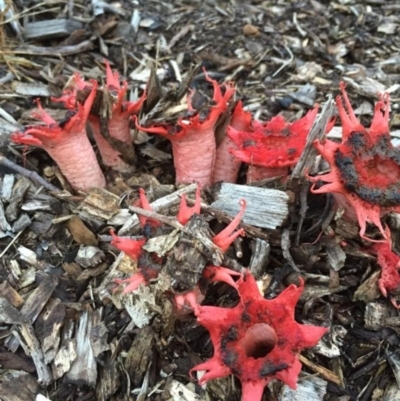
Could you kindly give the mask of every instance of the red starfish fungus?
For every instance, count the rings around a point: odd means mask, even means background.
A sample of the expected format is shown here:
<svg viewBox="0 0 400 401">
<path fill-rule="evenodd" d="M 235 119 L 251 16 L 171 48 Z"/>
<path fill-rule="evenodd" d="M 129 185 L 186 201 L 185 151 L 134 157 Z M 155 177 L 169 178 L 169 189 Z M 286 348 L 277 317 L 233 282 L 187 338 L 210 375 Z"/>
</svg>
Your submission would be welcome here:
<svg viewBox="0 0 400 401">
<path fill-rule="evenodd" d="M 108 131 L 110 137 L 118 140 L 130 146 L 132 145 L 132 140 L 130 130 L 130 120 L 132 115 L 138 114 L 146 98 L 145 91 L 138 101 L 132 102 L 124 100 L 128 86 L 125 80 L 120 85 L 119 75 L 117 71 L 112 71 L 108 61 L 105 60 L 106 68 L 106 80 L 105 89 L 111 96 L 112 101 L 111 108 L 111 115 L 107 123 Z M 99 115 L 91 113 L 89 118 L 93 131 L 93 135 L 99 149 L 103 162 L 107 166 L 117 168 L 126 167 L 125 163 L 121 158 L 119 152 L 111 146 L 101 133 L 100 122 Z M 83 91 L 91 88 L 77 72 L 73 77 L 68 87 L 64 92 L 63 96 L 55 100 L 64 103 L 65 107 L 70 108 L 75 108 L 78 101 L 77 96 L 79 91 Z"/>
<path fill-rule="evenodd" d="M 327 329 L 322 327 L 301 325 L 294 320 L 294 312 L 295 306 L 303 290 L 303 280 L 298 288 L 293 284 L 284 290 L 277 298 L 270 300 L 265 300 L 258 290 L 257 284 L 251 274 L 248 273 L 236 283 L 240 297 L 240 303 L 232 309 L 209 306 L 198 306 L 195 311 L 199 323 L 209 331 L 214 348 L 214 356 L 209 360 L 193 368 L 191 372 L 205 370 L 206 372 L 199 381 L 201 385 L 211 379 L 222 377 L 232 374 L 239 378 L 242 384 L 242 401 L 256 401 L 261 400 L 264 388 L 272 379 L 278 379 L 295 389 L 298 375 L 301 369 L 301 364 L 298 357 L 301 350 L 316 345 Z"/>
<path fill-rule="evenodd" d="M 33 114 L 35 118 L 42 120 L 47 126 L 36 126 L 27 128 L 24 132 L 17 132 L 11 135 L 11 139 L 17 143 L 41 147 L 51 156 L 74 189 L 85 191 L 91 188 L 98 187 L 105 187 L 106 184 L 105 179 L 86 133 L 86 124 L 96 93 L 97 85 L 97 81 L 92 81 L 92 89 L 83 106 L 78 104 L 75 112 L 68 112 L 64 121 L 58 123 L 49 115 L 45 111 L 42 107 L 39 101 L 37 102 L 39 110 Z"/>
<path fill-rule="evenodd" d="M 379 217 L 391 211 L 400 212 L 400 150 L 392 146 L 389 130 L 389 120 L 390 102 L 388 94 L 383 95 L 376 105 L 373 120 L 369 129 L 364 128 L 355 115 L 345 90 L 345 83 L 340 84 L 342 95 L 337 97 L 336 101 L 343 128 L 342 135 L 342 143 L 336 143 L 329 140 L 321 141 L 315 141 L 314 145 L 331 167 L 331 172 L 325 175 L 310 178 L 314 183 L 311 190 L 315 193 L 331 193 L 341 195 L 345 202 L 352 206 L 352 210 L 347 215 L 355 214 L 360 226 L 360 237 L 373 241 L 365 236 L 366 223 L 371 222 L 377 226 L 384 238 L 387 238 Z M 329 183 L 316 190 L 315 183 L 321 180 Z"/>
<path fill-rule="evenodd" d="M 226 134 L 219 146 L 218 145 L 215 164 L 213 174 L 213 178 L 212 182 L 227 182 L 236 183 L 241 163 L 242 162 L 231 154 L 230 149 L 237 149 L 235 144 L 230 137 Z M 243 102 L 239 101 L 233 111 L 229 125 L 227 128 L 227 132 L 232 129 L 237 131 L 252 132 L 252 114 L 243 110 L 242 103 Z"/>
<path fill-rule="evenodd" d="M 246 163 L 250 164 L 247 179 L 248 182 L 264 178 L 268 178 L 281 175 L 287 176 L 288 168 L 296 164 L 304 148 L 307 136 L 313 124 L 318 111 L 318 107 L 316 107 L 300 119 L 292 123 L 287 123 L 282 116 L 273 117 L 270 121 L 264 123 L 253 121 L 254 130 L 250 132 L 246 132 L 237 130 L 232 127 L 228 130 L 228 135 L 236 145 L 238 149 L 231 149 L 232 154 L 238 159 Z"/>
<path fill-rule="evenodd" d="M 120 86 L 119 75 L 117 71 L 112 72 L 109 62 L 105 61 L 106 67 L 106 88 L 111 94 L 115 96 L 115 100 L 112 105 L 111 116 L 108 122 L 108 130 L 111 137 L 130 145 L 132 144 L 132 140 L 130 128 L 130 120 L 132 115 L 138 114 L 146 98 L 146 93 L 144 92 L 137 102 L 131 102 L 124 100 L 128 86 L 125 80 Z M 107 166 L 119 168 L 126 166 L 121 158 L 119 152 L 113 148 L 101 134 L 99 118 L 91 115 L 89 119 L 93 128 L 93 134 L 97 144 L 104 163 Z"/>
<path fill-rule="evenodd" d="M 197 182 L 203 185 L 211 184 L 214 167 L 216 154 L 216 146 L 214 129 L 219 117 L 227 108 L 227 103 L 232 96 L 235 90 L 230 84 L 225 84 L 225 93 L 222 94 L 221 88 L 215 80 L 213 80 L 206 75 L 207 81 L 211 82 L 213 86 L 214 92 L 213 100 L 215 104 L 211 106 L 207 117 L 204 119 L 200 113 L 193 109 L 191 103 L 191 96 L 188 96 L 188 108 L 190 112 L 195 112 L 196 114 L 189 118 L 180 118 L 175 126 L 169 125 L 158 125 L 150 127 L 145 127 L 139 126 L 136 119 L 137 128 L 142 131 L 161 135 L 167 138 L 171 141 L 177 184 Z"/>
<path fill-rule="evenodd" d="M 386 242 L 375 243 L 371 248 L 371 252 L 377 255 L 377 262 L 381 268 L 381 276 L 378 282 L 379 288 L 384 297 L 388 297 L 388 293 L 395 293 L 400 291 L 400 256 L 392 251 L 390 230 L 386 229 L 386 237 L 388 238 Z M 393 297 L 391 301 L 394 307 L 400 309 L 400 305 Z"/>
</svg>

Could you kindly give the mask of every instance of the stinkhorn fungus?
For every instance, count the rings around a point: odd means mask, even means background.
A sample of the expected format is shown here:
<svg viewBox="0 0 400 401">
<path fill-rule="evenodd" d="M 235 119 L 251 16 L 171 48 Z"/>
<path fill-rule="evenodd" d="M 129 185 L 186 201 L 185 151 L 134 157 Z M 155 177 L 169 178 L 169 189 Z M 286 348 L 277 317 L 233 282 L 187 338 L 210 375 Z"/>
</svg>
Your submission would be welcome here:
<svg viewBox="0 0 400 401">
<path fill-rule="evenodd" d="M 376 243 L 371 247 L 370 252 L 377 255 L 377 262 L 381 269 L 381 276 L 378 282 L 379 289 L 384 297 L 390 296 L 392 305 L 400 310 L 400 305 L 392 295 L 399 294 L 400 290 L 400 256 L 392 251 L 391 236 L 389 230 L 386 228 L 386 233 L 387 241 Z"/>
<path fill-rule="evenodd" d="M 143 127 L 138 124 L 136 119 L 136 125 L 139 130 L 149 133 L 158 134 L 168 138 L 172 144 L 172 150 L 177 184 L 197 182 L 204 186 L 210 185 L 212 178 L 216 155 L 216 145 L 214 129 L 219 117 L 227 108 L 227 104 L 235 91 L 230 83 L 222 85 L 226 91 L 222 94 L 221 88 L 217 82 L 206 75 L 207 81 L 212 83 L 214 92 L 213 99 L 214 103 L 210 108 L 208 114 L 205 118 L 203 114 L 193 109 L 191 102 L 191 96 L 188 96 L 188 111 L 195 114 L 189 118 L 185 117 L 179 119 L 176 125 L 158 125 L 147 127 Z"/>
<path fill-rule="evenodd" d="M 123 168 L 128 165 L 122 160 L 120 151 L 110 144 L 110 140 L 116 140 L 126 145 L 127 148 L 131 147 L 131 153 L 133 149 L 130 127 L 131 116 L 138 114 L 146 98 L 146 91 L 135 103 L 125 100 L 128 86 L 126 81 L 123 81 L 121 86 L 118 71 L 112 71 L 109 63 L 105 60 L 106 68 L 106 83 L 103 91 L 107 91 L 107 96 L 103 97 L 103 104 L 99 107 L 97 104 L 97 110 L 89 114 L 89 119 L 92 129 L 94 138 L 98 146 L 104 165 L 116 168 Z M 90 87 L 77 72 L 73 77 L 68 88 L 64 92 L 63 96 L 53 100 L 65 103 L 64 104 L 66 108 L 74 108 L 79 101 L 80 95 L 87 91 Z M 102 132 L 100 114 L 111 114 L 107 118 L 107 128 L 110 139 L 108 141 Z"/>
<path fill-rule="evenodd" d="M 125 80 L 120 85 L 119 75 L 117 71 L 112 71 L 109 63 L 105 60 L 106 68 L 106 82 L 105 89 L 112 95 L 113 101 L 111 105 L 111 113 L 107 123 L 109 136 L 120 141 L 128 146 L 132 146 L 132 139 L 130 127 L 131 116 L 138 114 L 146 98 L 146 92 L 135 102 L 131 102 L 124 99 L 126 95 L 128 85 Z M 117 168 L 125 167 L 126 163 L 121 158 L 120 152 L 111 145 L 106 139 L 101 132 L 100 118 L 96 116 L 92 115 L 88 117 L 93 129 L 93 134 L 101 155 L 103 162 L 106 166 Z"/>
<path fill-rule="evenodd" d="M 275 299 L 267 300 L 263 298 L 252 275 L 248 272 L 244 277 L 238 280 L 237 285 L 240 301 L 235 308 L 226 308 L 210 306 L 197 306 L 195 312 L 198 322 L 209 331 L 214 350 L 214 355 L 210 360 L 194 367 L 191 371 L 207 371 L 199 380 L 199 384 L 203 384 L 212 379 L 223 377 L 232 374 L 239 378 L 242 384 L 242 401 L 260 401 L 265 387 L 272 379 L 278 379 L 285 383 L 292 388 L 296 388 L 297 379 L 301 368 L 299 354 L 302 349 L 315 346 L 327 330 L 326 328 L 299 324 L 294 319 L 294 309 L 304 287 L 303 280 L 298 288 L 293 284 L 288 287 Z"/>
<path fill-rule="evenodd" d="M 263 123 L 256 121 L 253 122 L 253 131 L 249 132 L 237 130 L 232 127 L 228 130 L 228 134 L 238 149 L 231 149 L 232 154 L 239 160 L 250 165 L 247 175 L 247 182 L 283 175 L 287 176 L 289 167 L 296 164 L 304 148 L 307 136 L 314 122 L 318 111 L 318 107 L 316 107 L 300 119 L 292 123 L 287 123 L 282 116 L 278 116 L 274 117 L 269 121 Z"/>
<path fill-rule="evenodd" d="M 350 205 L 352 209 L 346 213 L 347 217 L 355 216 L 360 227 L 360 237 L 376 242 L 365 236 L 367 222 L 372 223 L 378 227 L 383 237 L 387 238 L 379 217 L 391 211 L 400 212 L 400 150 L 392 145 L 389 130 L 389 120 L 390 102 L 388 94 L 384 94 L 376 104 L 373 118 L 370 128 L 366 129 L 356 117 L 345 90 L 345 84 L 341 82 L 340 87 L 342 95 L 335 98 L 342 124 L 342 143 L 337 143 L 330 140 L 315 141 L 314 145 L 321 155 L 330 164 L 331 170 L 327 175 L 309 177 L 314 184 L 310 190 L 314 193 L 331 193 L 335 196 L 339 195 L 339 203 L 343 206 Z M 316 189 L 316 183 L 322 182 L 328 183 Z"/>
<path fill-rule="evenodd" d="M 75 111 L 68 111 L 66 117 L 62 122 L 58 123 L 49 115 L 47 114 L 38 100 L 38 111 L 33 114 L 34 117 L 44 122 L 46 126 L 33 126 L 29 127 L 23 132 L 17 132 L 12 134 L 11 138 L 15 143 L 40 147 L 44 149 L 58 165 L 61 171 L 74 189 L 85 191 L 95 187 L 105 187 L 106 183 L 105 178 L 101 170 L 94 152 L 86 133 L 86 124 L 96 93 L 97 85 L 97 81 L 91 81 L 92 89 L 89 95 L 83 105 L 77 103 Z"/>
<path fill-rule="evenodd" d="M 216 159 L 214 168 L 212 183 L 221 182 L 225 182 L 236 183 L 241 163 L 230 151 L 230 149 L 235 149 L 236 145 L 228 135 L 229 130 L 233 129 L 237 131 L 252 132 L 252 114 L 243 110 L 242 102 L 239 100 L 234 109 L 227 130 L 226 134 L 217 148 Z"/>
</svg>

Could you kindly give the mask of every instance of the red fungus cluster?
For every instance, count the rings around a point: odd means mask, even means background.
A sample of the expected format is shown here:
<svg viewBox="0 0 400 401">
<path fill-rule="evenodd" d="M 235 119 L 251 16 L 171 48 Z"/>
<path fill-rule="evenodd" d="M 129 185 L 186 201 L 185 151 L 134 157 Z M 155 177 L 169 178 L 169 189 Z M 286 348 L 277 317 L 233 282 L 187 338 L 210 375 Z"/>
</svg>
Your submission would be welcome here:
<svg viewBox="0 0 400 401">
<path fill-rule="evenodd" d="M 87 83 L 76 73 L 61 98 L 55 100 L 64 103 L 65 107 L 69 109 L 64 120 L 58 123 L 46 113 L 38 102 L 39 110 L 32 115 L 46 124 L 45 126 L 28 127 L 24 132 L 15 132 L 11 138 L 15 143 L 40 147 L 44 149 L 58 165 L 61 171 L 74 189 L 85 191 L 91 188 L 106 187 L 106 182 L 86 132 L 86 123 L 90 122 L 95 140 L 99 149 L 104 165 L 118 168 L 126 166 L 119 152 L 111 146 L 101 133 L 99 113 L 107 112 L 107 110 L 93 111 L 94 105 L 98 92 L 98 84 L 94 79 Z M 109 137 L 131 146 L 132 141 L 130 130 L 130 119 L 133 114 L 137 114 L 140 110 L 146 97 L 145 92 L 137 102 L 129 102 L 124 100 L 127 90 L 127 81 L 120 84 L 118 73 L 111 70 L 110 66 L 106 61 L 106 84 L 102 92 L 107 92 L 110 103 L 111 112 L 107 119 L 107 125 Z M 86 97 L 83 101 L 79 101 L 79 95 L 86 93 Z"/>
<path fill-rule="evenodd" d="M 223 113 L 227 113 L 235 91 L 231 83 L 220 86 L 206 75 L 213 88 L 213 103 L 206 111 L 192 108 L 192 93 L 187 97 L 188 113 L 174 124 L 168 123 L 147 127 L 139 126 L 136 116 L 140 111 L 145 99 L 145 94 L 135 103 L 124 100 L 127 90 L 127 82 L 120 83 L 118 74 L 106 63 L 106 83 L 102 90 L 109 103 L 106 110 L 93 111 L 99 88 L 96 81 L 85 82 L 77 73 L 60 99 L 68 110 L 65 120 L 57 122 L 46 113 L 38 101 L 38 111 L 33 115 L 45 124 L 28 128 L 11 136 L 16 143 L 41 147 L 52 157 L 74 189 L 85 191 L 93 187 L 104 187 L 106 182 L 86 132 L 86 123 L 89 122 L 104 165 L 122 169 L 127 166 L 120 152 L 112 146 L 110 138 L 131 147 L 130 123 L 132 118 L 140 130 L 161 135 L 171 140 L 177 184 L 196 182 L 205 186 L 218 181 L 236 182 L 241 162 L 249 164 L 247 180 L 251 181 L 280 175 L 287 176 L 290 168 L 297 163 L 317 114 L 317 107 L 295 122 L 289 124 L 279 115 L 266 122 L 253 121 L 251 114 L 244 111 L 240 101 L 233 109 L 224 139 L 217 148 L 214 129 Z M 260 400 L 265 386 L 273 379 L 278 379 L 294 388 L 301 368 L 298 356 L 302 349 L 315 345 L 326 331 L 325 328 L 302 325 L 294 321 L 294 309 L 303 289 L 303 281 L 298 287 L 291 285 L 273 300 L 263 299 L 250 272 L 243 275 L 220 266 L 215 266 L 207 263 L 201 271 L 201 278 L 209 282 L 220 281 L 227 283 L 238 291 L 240 301 L 233 309 L 200 305 L 198 283 L 188 291 L 174 294 L 177 307 L 189 306 L 194 312 L 199 323 L 208 329 L 214 348 L 214 355 L 210 360 L 195 367 L 192 371 L 206 370 L 199 383 L 232 374 L 239 378 L 242 384 L 242 401 Z M 380 218 L 390 211 L 400 212 L 400 151 L 391 145 L 389 129 L 389 96 L 384 94 L 376 105 L 371 127 L 367 130 L 356 117 L 342 83 L 341 94 L 336 100 L 343 130 L 341 144 L 328 140 L 314 142 L 314 146 L 331 167 L 329 174 L 309 178 L 313 182 L 312 193 L 333 193 L 337 203 L 345 209 L 345 217 L 359 222 L 361 238 L 374 241 L 365 236 L 367 222 L 375 224 L 384 238 L 370 247 L 383 271 L 378 286 L 385 297 L 400 289 L 400 257 L 391 250 L 390 232 L 383 228 Z M 162 258 L 143 249 L 146 237 L 136 240 L 118 237 L 112 230 L 112 244 L 137 262 L 139 270 L 129 278 L 116 283 L 126 285 L 123 292 L 128 293 L 156 278 L 165 266 Z M 246 202 L 242 200 L 240 214 L 222 231 L 211 239 L 224 253 L 237 237 L 244 234 L 243 229 L 236 230 L 245 212 Z M 185 226 L 195 214 L 200 214 L 200 189 L 199 185 L 194 206 L 189 208 L 183 195 L 176 219 Z M 150 227 L 152 232 L 163 227 L 156 219 L 139 216 L 142 227 Z M 145 192 L 140 190 L 139 195 L 141 208 L 152 211 Z M 105 136 L 103 115 L 107 115 Z M 394 307 L 400 306 L 392 299 Z"/>
<path fill-rule="evenodd" d="M 130 277 L 124 280 L 115 280 L 119 284 L 128 284 L 124 289 L 123 293 L 127 293 L 135 290 L 142 284 L 148 284 L 151 278 L 156 278 L 163 267 L 163 262 L 161 258 L 147 253 L 142 248 L 146 241 L 145 239 L 135 240 L 116 236 L 112 230 L 111 234 L 113 239 L 111 244 L 125 253 L 130 257 L 138 262 L 138 271 Z M 243 199 L 241 203 L 241 210 L 231 223 L 223 230 L 211 239 L 224 253 L 239 235 L 244 235 L 244 229 L 235 230 L 240 223 L 246 207 L 246 203 Z M 218 266 L 206 265 L 201 275 L 209 282 L 222 281 L 234 286 L 236 285 L 231 277 L 239 274 L 227 268 Z M 195 205 L 192 207 L 188 207 L 185 196 L 183 195 L 177 216 L 177 220 L 183 225 L 186 225 L 192 216 L 196 214 L 200 214 L 200 203 L 201 199 L 200 186 L 197 187 Z M 176 303 L 181 306 L 185 303 L 189 303 L 190 306 L 194 306 L 193 295 L 197 292 L 197 288 L 193 288 L 185 294 L 177 294 Z M 143 209 L 149 211 L 153 211 L 142 188 L 140 191 L 140 202 Z M 160 226 L 162 224 L 156 220 L 141 216 L 140 221 L 143 228 L 148 224 L 154 227 Z"/>
</svg>

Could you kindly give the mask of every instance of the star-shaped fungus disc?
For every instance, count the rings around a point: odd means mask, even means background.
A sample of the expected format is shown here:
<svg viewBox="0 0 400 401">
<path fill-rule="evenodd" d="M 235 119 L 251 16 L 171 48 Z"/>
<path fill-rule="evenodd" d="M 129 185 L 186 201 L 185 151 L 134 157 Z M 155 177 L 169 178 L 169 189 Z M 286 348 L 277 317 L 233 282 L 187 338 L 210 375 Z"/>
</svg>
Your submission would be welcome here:
<svg viewBox="0 0 400 401">
<path fill-rule="evenodd" d="M 344 199 L 343 204 L 349 203 L 354 211 L 360 227 L 360 236 L 371 241 L 371 239 L 365 237 L 366 223 L 371 222 L 377 226 L 385 239 L 385 233 L 380 220 L 381 216 L 391 211 L 400 212 L 400 150 L 392 146 L 389 130 L 389 120 L 390 102 L 388 94 L 384 94 L 376 104 L 373 119 L 369 129 L 364 128 L 355 115 L 345 90 L 345 84 L 341 82 L 340 87 L 342 95 L 337 97 L 336 102 L 342 124 L 342 142 L 338 143 L 328 140 L 323 141 L 315 140 L 314 145 L 326 161 L 330 164 L 331 172 L 322 176 L 310 178 L 314 183 L 311 189 L 313 193 L 329 193 L 340 194 Z M 314 184 L 321 180 L 328 183 L 317 189 Z M 351 216 L 352 210 L 347 214 Z"/>
<path fill-rule="evenodd" d="M 231 153 L 239 160 L 250 165 L 248 176 L 248 181 L 252 181 L 263 178 L 267 178 L 280 175 L 287 175 L 288 168 L 296 164 L 304 148 L 308 134 L 314 122 L 318 111 L 318 107 L 316 107 L 300 119 L 292 123 L 286 122 L 282 116 L 278 116 L 274 117 L 269 121 L 263 123 L 258 121 L 253 122 L 253 130 L 249 132 L 236 130 L 234 127 L 229 127 L 227 131 L 228 135 L 236 145 L 237 149 L 231 149 Z"/>
<path fill-rule="evenodd" d="M 295 306 L 303 290 L 304 285 L 302 280 L 299 287 L 292 285 L 287 288 L 275 299 L 267 300 L 260 294 L 256 282 L 249 272 L 236 282 L 241 301 L 233 309 L 209 306 L 199 306 L 195 311 L 199 323 L 209 331 L 214 350 L 214 356 L 206 362 L 194 367 L 192 371 L 206 371 L 199 381 L 201 385 L 209 380 L 232 374 L 239 378 L 242 384 L 242 401 L 257 401 L 261 400 L 264 388 L 272 379 L 278 379 L 287 384 L 292 388 L 296 388 L 297 377 L 301 369 L 301 364 L 298 357 L 302 349 L 315 346 L 328 329 L 322 327 L 308 326 L 297 323 L 294 319 L 294 312 Z"/>
</svg>

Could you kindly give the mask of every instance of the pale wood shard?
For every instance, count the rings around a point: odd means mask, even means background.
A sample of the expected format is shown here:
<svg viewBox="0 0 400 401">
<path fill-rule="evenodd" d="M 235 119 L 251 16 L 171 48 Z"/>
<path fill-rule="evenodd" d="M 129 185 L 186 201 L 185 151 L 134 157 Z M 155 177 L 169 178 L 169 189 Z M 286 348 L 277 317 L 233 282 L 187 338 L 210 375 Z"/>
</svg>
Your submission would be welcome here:
<svg viewBox="0 0 400 401">
<path fill-rule="evenodd" d="M 52 363 L 59 349 L 60 341 L 60 332 L 66 313 L 64 303 L 63 305 L 59 299 L 50 299 L 42 312 L 39 316 L 35 324 L 36 333 L 41 343 L 46 364 Z"/>
<path fill-rule="evenodd" d="M 7 299 L 14 307 L 18 308 L 22 307 L 24 301 L 23 299 L 17 291 L 6 281 L 0 283 L 0 291 L 1 297 Z"/>
<path fill-rule="evenodd" d="M 111 219 L 114 215 L 118 213 L 119 209 L 119 204 L 120 200 L 118 196 L 104 189 L 98 188 L 94 188 L 89 191 L 86 196 L 82 203 L 80 204 L 79 209 L 89 215 L 102 220 L 107 220 Z"/>
<path fill-rule="evenodd" d="M 240 211 L 240 200 L 245 198 L 247 205 L 246 210 L 243 218 L 243 222 L 250 225 L 270 229 L 275 229 L 281 226 L 288 216 L 288 195 L 284 192 L 279 190 L 240 185 L 227 183 L 223 183 L 217 197 L 216 201 L 211 204 L 211 207 L 222 210 L 233 217 Z"/>
<path fill-rule="evenodd" d="M 6 209 L 5 214 L 6 217 L 9 222 L 16 220 L 19 214 L 20 206 L 27 192 L 31 185 L 28 179 L 21 177 L 16 183 L 13 188 L 11 199 L 9 200 L 9 204 Z"/>
<path fill-rule="evenodd" d="M 57 277 L 47 275 L 38 286 L 31 294 L 21 309 L 21 315 L 31 323 L 35 322 L 36 319 L 49 299 L 52 294 L 58 283 Z M 13 352 L 17 350 L 19 343 L 15 337 L 11 336 L 6 342 L 6 346 Z"/>
<path fill-rule="evenodd" d="M 26 317 L 4 298 L 0 298 L 0 323 L 13 324 L 14 335 L 8 338 L 8 340 L 16 341 L 17 345 L 21 345 L 27 355 L 31 357 L 35 365 L 39 384 L 47 385 L 51 383 L 53 379 L 49 368 L 44 361 L 44 356 L 38 340 L 34 332 L 33 326 Z"/>
<path fill-rule="evenodd" d="M 68 372 L 73 362 L 77 358 L 76 347 L 76 340 L 73 336 L 75 328 L 75 323 L 70 319 L 65 319 L 64 324 L 61 331 L 61 345 L 58 352 L 55 357 L 52 363 L 52 370 L 54 379 L 56 380 L 60 378 L 67 372 Z"/>
<path fill-rule="evenodd" d="M 270 244 L 266 241 L 258 238 L 255 238 L 251 244 L 252 254 L 249 265 L 249 269 L 256 279 L 260 278 L 263 274 L 267 265 L 268 265 L 271 248 Z"/>
<path fill-rule="evenodd" d="M 328 98 L 322 109 L 320 114 L 316 120 L 307 137 L 306 144 L 301 156 L 293 170 L 290 180 L 293 181 L 299 180 L 305 177 L 305 175 L 314 162 L 317 152 L 313 145 L 314 140 L 324 138 L 325 136 L 326 127 L 333 113 L 334 107 L 334 103 L 330 94 Z"/>
<path fill-rule="evenodd" d="M 95 386 L 98 374 L 97 370 L 97 366 L 91 342 L 91 333 L 93 326 L 93 313 L 88 310 L 83 312 L 79 319 L 77 331 L 75 336 L 76 344 L 76 359 L 73 361 L 70 369 L 65 376 L 66 381 L 79 385 Z"/>
<path fill-rule="evenodd" d="M 52 91 L 50 86 L 42 83 L 31 83 L 17 82 L 13 82 L 12 87 L 13 91 L 18 95 L 26 97 L 48 97 L 56 95 Z"/>
<path fill-rule="evenodd" d="M 66 19 L 55 19 L 51 20 L 47 20 L 27 23 L 24 26 L 24 35 L 26 39 L 33 40 L 46 40 L 65 37 L 69 35 L 76 30 L 83 28 L 83 24 L 79 21 Z"/>
<path fill-rule="evenodd" d="M 328 382 L 318 377 L 310 376 L 298 382 L 296 390 L 291 389 L 286 385 L 283 387 L 281 396 L 280 401 L 295 401 L 299 400 L 318 401 L 323 401 L 324 397 L 327 392 L 327 388 Z"/>
</svg>

